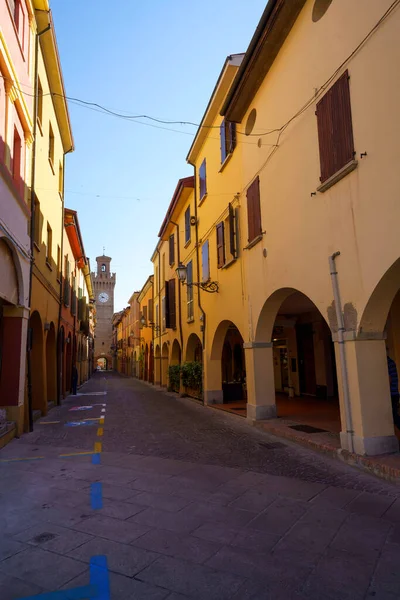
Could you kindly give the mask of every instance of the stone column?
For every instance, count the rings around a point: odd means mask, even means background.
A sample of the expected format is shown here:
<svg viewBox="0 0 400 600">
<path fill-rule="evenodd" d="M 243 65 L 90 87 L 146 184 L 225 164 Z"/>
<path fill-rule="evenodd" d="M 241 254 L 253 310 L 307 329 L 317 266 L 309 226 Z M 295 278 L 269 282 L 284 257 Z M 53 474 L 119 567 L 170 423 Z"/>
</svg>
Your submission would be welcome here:
<svg viewBox="0 0 400 600">
<path fill-rule="evenodd" d="M 355 332 L 346 332 L 345 340 L 346 359 L 349 383 L 350 406 L 353 432 L 353 442 L 354 452 L 361 455 L 376 455 L 398 451 L 399 447 L 398 441 L 394 433 L 385 343 L 382 333 L 378 334 L 360 334 L 356 336 Z M 337 340 L 334 340 L 338 376 L 342 429 L 340 436 L 342 448 L 350 450 L 345 417 L 341 371 Z"/>
<path fill-rule="evenodd" d="M 247 419 L 253 421 L 276 418 L 276 405 L 274 375 L 273 362 L 273 342 L 249 342 L 244 344 L 246 365 L 247 405 Z"/>
<path fill-rule="evenodd" d="M 218 359 L 213 359 L 211 356 L 207 358 L 204 351 L 203 369 L 204 369 L 203 379 L 204 391 L 203 389 L 204 404 L 208 405 L 217 404 L 222 404 L 223 402 L 222 380 L 221 367 L 221 357 Z"/>
<path fill-rule="evenodd" d="M 0 406 L 7 408 L 7 418 L 17 424 L 17 435 L 23 434 L 24 407 L 26 372 L 26 345 L 29 314 L 29 310 L 23 307 L 8 306 L 4 306 L 3 311 L 3 339 L 2 376 L 0 382 Z"/>
</svg>

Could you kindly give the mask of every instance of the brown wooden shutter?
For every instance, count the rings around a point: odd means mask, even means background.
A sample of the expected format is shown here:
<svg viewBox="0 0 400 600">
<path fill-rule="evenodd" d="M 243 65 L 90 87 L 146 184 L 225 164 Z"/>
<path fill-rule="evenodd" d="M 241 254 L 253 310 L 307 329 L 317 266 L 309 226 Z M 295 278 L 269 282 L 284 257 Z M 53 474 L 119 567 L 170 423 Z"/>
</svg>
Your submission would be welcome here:
<svg viewBox="0 0 400 600">
<path fill-rule="evenodd" d="M 148 310 L 147 306 L 144 306 L 143 309 L 143 314 L 145 321 L 146 326 L 147 324 L 148 312 Z"/>
<path fill-rule="evenodd" d="M 320 179 L 322 183 L 337 172 L 354 158 L 354 143 L 352 125 L 349 80 L 347 69 L 342 75 L 317 104 L 316 110 L 318 131 L 321 173 Z"/>
<path fill-rule="evenodd" d="M 225 160 L 227 155 L 226 146 L 226 133 L 225 129 L 226 125 L 225 120 L 223 120 L 220 126 L 220 139 L 221 159 L 221 165 Z"/>
<path fill-rule="evenodd" d="M 228 122 L 228 139 L 229 141 L 228 148 L 229 154 L 233 152 L 236 146 L 236 123 L 232 122 Z"/>
<path fill-rule="evenodd" d="M 169 323 L 169 327 L 175 330 L 176 326 L 176 294 L 175 279 L 171 279 L 168 283 L 168 301 Z"/>
<path fill-rule="evenodd" d="M 224 235 L 224 223 L 220 222 L 216 227 L 217 247 L 217 265 L 220 269 L 225 263 L 225 258 Z"/>
<path fill-rule="evenodd" d="M 204 159 L 200 167 L 199 172 L 200 193 L 200 200 L 202 199 L 207 192 L 206 175 L 206 159 Z"/>
<path fill-rule="evenodd" d="M 235 257 L 236 259 L 236 249 L 235 238 L 236 234 L 235 227 L 235 212 L 233 207 L 231 203 L 230 202 L 228 206 L 229 212 L 229 241 L 230 253 L 234 259 Z"/>
<path fill-rule="evenodd" d="M 175 260 L 175 249 L 174 234 L 171 234 L 169 238 L 169 264 L 172 265 L 174 264 Z"/>
<path fill-rule="evenodd" d="M 190 206 L 186 209 L 185 214 L 185 243 L 186 243 L 190 240 L 191 236 L 190 227 Z"/>
<path fill-rule="evenodd" d="M 150 299 L 148 301 L 148 317 L 150 322 L 152 323 L 153 321 L 153 301 L 154 300 Z"/>
<path fill-rule="evenodd" d="M 164 302 L 165 310 L 165 328 L 170 328 L 171 326 L 170 322 L 169 303 L 169 282 L 165 280 L 165 304 Z"/>
<path fill-rule="evenodd" d="M 249 187 L 247 191 L 247 199 L 248 221 L 248 241 L 251 242 L 258 236 L 262 233 L 261 218 L 260 195 L 259 178 L 258 176 Z"/>
</svg>

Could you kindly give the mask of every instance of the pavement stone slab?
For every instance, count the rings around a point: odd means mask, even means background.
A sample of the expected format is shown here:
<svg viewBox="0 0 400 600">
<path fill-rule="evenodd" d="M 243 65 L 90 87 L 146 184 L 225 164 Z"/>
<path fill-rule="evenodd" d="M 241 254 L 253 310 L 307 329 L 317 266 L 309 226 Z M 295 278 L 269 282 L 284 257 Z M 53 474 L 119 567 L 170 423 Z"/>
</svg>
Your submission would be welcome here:
<svg viewBox="0 0 400 600">
<path fill-rule="evenodd" d="M 243 579 L 237 575 L 223 572 L 201 565 L 197 565 L 190 562 L 168 557 L 161 557 L 137 575 L 138 579 L 151 583 L 191 597 L 203 600 L 230 600 L 243 582 Z"/>
<path fill-rule="evenodd" d="M 248 525 L 248 527 L 262 530 L 268 533 L 282 535 L 300 519 L 307 511 L 307 504 L 299 501 L 286 498 L 278 498 L 262 513 L 252 520 Z"/>
<path fill-rule="evenodd" d="M 12 556 L 25 549 L 27 546 L 19 541 L 5 537 L 5 536 L 0 534 L 0 561 Z"/>
<path fill-rule="evenodd" d="M 328 509 L 333 508 L 343 508 L 347 505 L 359 495 L 360 491 L 352 489 L 341 488 L 329 486 L 323 490 L 310 501 L 311 504 L 316 507 L 320 507 Z"/>
<path fill-rule="evenodd" d="M 50 523 L 45 523 L 41 522 L 36 524 L 32 527 L 15 536 L 14 539 L 27 544 L 40 547 L 40 548 L 61 554 L 65 554 L 93 538 L 90 535 L 67 528 L 58 526 Z"/>
<path fill-rule="evenodd" d="M 191 535 L 206 540 L 216 542 L 222 544 L 231 544 L 241 533 L 242 529 L 231 527 L 225 524 L 209 521 L 194 530 Z"/>
<path fill-rule="evenodd" d="M 229 504 L 230 507 L 241 509 L 244 509 L 256 512 L 260 512 L 266 509 L 279 495 L 275 492 L 269 491 L 264 488 L 254 487 L 245 492 Z"/>
<path fill-rule="evenodd" d="M 41 586 L 21 580 L 21 579 L 0 572 L 0 596 L 1 600 L 13 600 L 20 599 L 36 595 L 46 591 L 48 591 Z"/>
<path fill-rule="evenodd" d="M 36 547 L 31 547 L 15 555 L 0 562 L 0 571 L 9 575 L 39 586 L 45 585 L 47 590 L 52 590 L 57 588 L 83 572 L 87 568 L 84 564 L 68 557 L 59 555 Z"/>
<path fill-rule="evenodd" d="M 108 569 L 125 576 L 132 577 L 159 557 L 159 554 L 145 549 L 140 549 L 130 545 L 100 538 L 94 538 L 69 553 L 69 556 L 77 560 L 89 563 L 92 556 L 99 555 L 104 555 L 107 557 Z"/>
<path fill-rule="evenodd" d="M 140 492 L 134 496 L 132 500 L 136 504 L 159 509 L 170 512 L 176 512 L 187 506 L 191 501 L 178 495 L 164 494 L 159 494 L 152 492 Z"/>
<path fill-rule="evenodd" d="M 392 594 L 398 598 L 400 597 L 400 580 L 399 575 L 400 553 L 400 547 L 396 544 L 387 543 L 384 547 L 380 556 L 374 573 L 373 578 L 369 592 L 374 591 L 376 592 L 376 597 L 383 593 L 388 594 L 388 593 Z"/>
<path fill-rule="evenodd" d="M 116 519 L 95 514 L 91 514 L 89 518 L 83 520 L 75 524 L 73 528 L 79 531 L 110 540 L 128 544 L 134 540 L 147 532 L 150 528 L 147 524 L 129 521 L 121 521 Z"/>
<path fill-rule="evenodd" d="M 152 530 L 135 541 L 131 545 L 174 557 L 185 559 L 195 563 L 203 563 L 212 556 L 220 549 L 221 545 L 217 543 L 203 540 L 194 536 L 178 534 L 170 531 L 158 530 Z"/>
<path fill-rule="evenodd" d="M 201 503 L 191 503 L 177 514 L 177 516 L 191 516 L 199 519 L 203 521 L 214 521 L 234 527 L 242 526 L 247 524 L 259 514 L 248 510 L 244 510 L 236 508 L 228 508 L 216 505 Z"/>
<path fill-rule="evenodd" d="M 103 498 L 103 504 L 102 508 L 96 510 L 96 515 L 101 515 L 111 517 L 120 520 L 125 520 L 134 515 L 139 513 L 145 509 L 145 506 L 137 503 L 132 500 L 132 502 L 125 502 L 108 498 Z M 86 505 L 81 505 L 84 507 Z M 89 499 L 88 502 L 90 504 Z"/>
<path fill-rule="evenodd" d="M 254 552 L 267 553 L 276 545 L 281 538 L 277 535 L 272 535 L 265 532 L 247 528 L 243 528 L 230 540 L 225 543 L 243 550 L 248 550 Z"/>
<path fill-rule="evenodd" d="M 343 551 L 369 559 L 376 558 L 379 554 L 388 536 L 391 529 L 391 524 L 385 520 L 361 515 L 349 514 L 339 530 L 337 534 L 330 544 L 331 548 L 341 551 Z"/>
<path fill-rule="evenodd" d="M 381 496 L 367 492 L 363 492 L 352 500 L 347 507 L 349 511 L 369 516 L 380 517 L 389 509 L 394 502 L 394 497 Z"/>
<path fill-rule="evenodd" d="M 182 511 L 173 513 L 149 507 L 132 517 L 128 521 L 128 523 L 133 523 L 148 527 L 149 530 L 151 527 L 163 529 L 180 533 L 189 533 L 197 528 L 202 524 L 204 520 L 192 514 L 187 514 Z"/>
</svg>

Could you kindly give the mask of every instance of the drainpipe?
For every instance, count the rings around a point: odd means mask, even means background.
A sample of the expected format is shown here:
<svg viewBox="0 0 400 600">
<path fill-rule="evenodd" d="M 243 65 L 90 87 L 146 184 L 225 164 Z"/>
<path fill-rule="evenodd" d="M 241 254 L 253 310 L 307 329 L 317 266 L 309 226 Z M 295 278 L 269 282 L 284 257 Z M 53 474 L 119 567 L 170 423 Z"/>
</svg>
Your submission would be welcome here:
<svg viewBox="0 0 400 600">
<path fill-rule="evenodd" d="M 344 333 L 345 329 L 344 321 L 341 304 L 339 286 L 335 261 L 336 257 L 340 255 L 339 250 L 329 257 L 330 272 L 334 297 L 336 314 L 338 326 L 338 335 L 339 353 L 342 377 L 342 387 L 344 403 L 346 423 L 346 431 L 348 442 L 348 447 L 350 452 L 354 453 L 354 442 L 353 437 L 354 433 L 352 421 L 349 385 L 347 365 L 345 349 Z"/>
<path fill-rule="evenodd" d="M 181 302 L 181 283 L 178 277 L 178 291 L 179 313 L 179 327 L 180 333 L 181 351 L 183 354 L 183 329 L 182 325 Z M 180 263 L 180 237 L 179 224 L 174 222 L 171 219 L 171 223 L 176 226 L 177 234 L 177 258 L 178 266 Z"/>
<path fill-rule="evenodd" d="M 158 262 L 158 284 L 157 284 L 159 303 L 158 302 L 159 324 L 159 332 L 157 337 L 161 338 L 160 339 L 160 354 L 159 358 L 160 366 L 159 364 L 160 372 L 160 384 L 162 385 L 162 357 L 161 334 L 162 323 L 161 302 L 160 290 L 161 282 L 161 271 L 160 252 L 157 246 Z"/>
<path fill-rule="evenodd" d="M 50 23 L 46 28 L 41 31 L 36 33 L 35 40 L 34 77 L 34 95 L 33 118 L 33 135 L 31 173 L 31 212 L 30 235 L 30 249 L 31 255 L 28 300 L 29 309 L 31 308 L 34 253 L 35 217 L 35 185 L 36 163 L 36 144 L 37 128 L 38 106 L 38 69 L 39 37 L 51 29 Z M 33 410 L 32 387 L 32 366 L 31 362 L 32 334 L 30 329 L 27 338 L 27 378 L 28 400 L 29 428 L 29 432 L 33 432 Z"/>
</svg>

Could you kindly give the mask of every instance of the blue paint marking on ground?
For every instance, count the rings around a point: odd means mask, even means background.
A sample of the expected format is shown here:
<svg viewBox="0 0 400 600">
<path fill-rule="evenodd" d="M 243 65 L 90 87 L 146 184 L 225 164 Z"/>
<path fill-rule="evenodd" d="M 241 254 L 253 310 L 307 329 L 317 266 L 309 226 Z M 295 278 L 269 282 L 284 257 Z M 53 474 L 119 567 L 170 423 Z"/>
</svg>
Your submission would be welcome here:
<svg viewBox="0 0 400 600">
<path fill-rule="evenodd" d="M 69 590 L 61 590 L 23 598 L 18 600 L 106 600 L 110 600 L 110 593 L 109 576 L 106 556 L 101 555 L 91 557 L 90 564 L 90 585 L 81 587 L 77 587 Z"/>
<path fill-rule="evenodd" d="M 65 426 L 70 427 L 87 426 L 91 426 L 96 425 L 97 427 L 97 423 L 94 421 L 72 421 L 64 424 Z"/>
<path fill-rule="evenodd" d="M 102 493 L 102 483 L 100 482 L 96 482 L 91 484 L 90 489 L 91 508 L 95 510 L 100 509 L 103 507 Z"/>
<path fill-rule="evenodd" d="M 100 464 L 101 461 L 100 456 L 101 456 L 100 453 L 96 453 L 92 454 L 92 464 Z"/>
<path fill-rule="evenodd" d="M 98 555 L 91 558 L 90 565 L 90 580 L 91 584 L 97 587 L 97 596 L 95 596 L 95 600 L 110 600 L 110 593 L 109 576 L 106 556 L 102 555 Z"/>
</svg>

